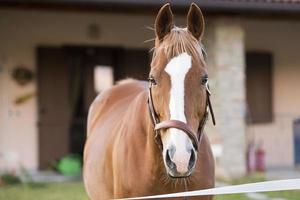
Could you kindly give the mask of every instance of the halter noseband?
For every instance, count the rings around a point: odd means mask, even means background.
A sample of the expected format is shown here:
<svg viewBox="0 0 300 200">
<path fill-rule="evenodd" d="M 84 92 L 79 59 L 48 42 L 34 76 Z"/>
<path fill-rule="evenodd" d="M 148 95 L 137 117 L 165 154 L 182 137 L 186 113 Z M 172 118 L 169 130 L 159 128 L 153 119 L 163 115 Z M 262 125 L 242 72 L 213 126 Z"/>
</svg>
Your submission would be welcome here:
<svg viewBox="0 0 300 200">
<path fill-rule="evenodd" d="M 184 122 L 177 120 L 167 120 L 160 122 L 160 120 L 155 110 L 153 102 L 152 93 L 152 89 L 153 83 L 149 77 L 148 99 L 148 106 L 152 122 L 153 122 L 155 134 L 155 138 L 156 142 L 161 150 L 163 149 L 162 140 L 161 142 L 160 134 L 160 130 L 163 129 L 175 128 L 181 130 L 187 134 L 190 138 L 191 139 L 195 149 L 196 150 L 198 151 L 199 147 L 198 147 L 201 142 L 201 141 L 203 134 L 203 130 L 208 117 L 208 108 L 210 112 L 214 126 L 216 124 L 215 119 L 215 118 L 211 103 L 210 98 L 211 93 L 208 86 L 208 83 L 205 84 L 207 97 L 206 100 L 206 105 L 205 110 L 206 110 L 202 119 L 199 123 L 197 134 Z"/>
</svg>

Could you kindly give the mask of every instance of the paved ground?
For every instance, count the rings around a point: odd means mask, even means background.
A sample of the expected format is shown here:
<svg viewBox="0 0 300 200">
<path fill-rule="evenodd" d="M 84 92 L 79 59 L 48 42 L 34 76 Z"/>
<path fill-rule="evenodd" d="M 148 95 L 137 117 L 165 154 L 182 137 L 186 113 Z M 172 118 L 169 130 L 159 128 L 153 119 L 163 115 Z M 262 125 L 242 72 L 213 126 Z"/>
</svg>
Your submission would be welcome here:
<svg viewBox="0 0 300 200">
<path fill-rule="evenodd" d="M 274 197 L 272 198 L 264 194 L 260 193 L 250 193 L 245 195 L 250 199 L 255 200 L 286 200 L 283 198 L 274 198 Z"/>
<path fill-rule="evenodd" d="M 78 181 L 82 180 L 81 176 L 74 176 L 76 177 L 70 176 L 65 176 L 53 171 L 37 171 L 35 172 L 28 172 L 28 174 L 23 175 L 22 178 L 25 182 L 31 182 L 42 183 L 61 182 Z"/>
<path fill-rule="evenodd" d="M 266 174 L 267 179 L 273 180 L 282 179 L 291 179 L 300 178 L 300 169 L 290 168 L 274 168 L 272 169 L 268 169 L 266 173 Z"/>
</svg>

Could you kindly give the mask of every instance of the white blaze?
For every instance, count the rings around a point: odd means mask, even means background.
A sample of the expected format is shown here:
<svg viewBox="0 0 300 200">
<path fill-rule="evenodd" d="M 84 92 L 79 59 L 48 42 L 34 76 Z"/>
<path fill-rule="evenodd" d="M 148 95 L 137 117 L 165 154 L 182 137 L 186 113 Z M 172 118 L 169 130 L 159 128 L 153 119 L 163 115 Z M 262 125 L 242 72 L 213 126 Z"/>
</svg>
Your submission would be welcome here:
<svg viewBox="0 0 300 200">
<path fill-rule="evenodd" d="M 187 122 L 185 114 L 184 105 L 184 85 L 185 77 L 192 65 L 192 60 L 191 56 L 186 53 L 182 53 L 176 57 L 172 58 L 164 70 L 169 74 L 171 80 L 170 99 L 169 105 L 170 115 L 170 119 L 179 120 L 186 123 Z M 188 146 L 192 147 L 192 143 L 187 135 L 179 129 L 171 128 L 162 139 L 163 144 L 167 149 L 170 145 L 174 145 L 176 149 L 175 153 L 172 160 L 176 164 L 178 172 L 183 172 L 183 173 L 187 171 L 188 164 L 190 156 L 190 153 L 187 148 Z"/>
<path fill-rule="evenodd" d="M 182 53 L 176 57 L 172 58 L 165 68 L 165 70 L 169 75 L 171 80 L 170 101 L 169 107 L 170 111 L 170 118 L 186 122 L 186 118 L 184 112 L 184 83 L 185 77 L 187 73 L 191 67 L 191 56 L 190 56 L 186 53 Z"/>
</svg>

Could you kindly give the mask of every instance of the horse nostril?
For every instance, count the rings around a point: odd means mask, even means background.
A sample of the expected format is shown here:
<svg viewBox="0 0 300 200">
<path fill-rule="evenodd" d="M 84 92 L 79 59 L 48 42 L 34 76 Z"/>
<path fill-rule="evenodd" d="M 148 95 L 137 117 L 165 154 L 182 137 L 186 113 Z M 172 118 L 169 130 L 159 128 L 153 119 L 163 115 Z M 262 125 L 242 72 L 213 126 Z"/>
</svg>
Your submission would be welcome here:
<svg viewBox="0 0 300 200">
<path fill-rule="evenodd" d="M 166 152 L 166 163 L 170 170 L 171 168 L 172 170 L 176 168 L 176 166 L 174 162 L 172 162 L 169 151 L 168 149 Z"/>
<path fill-rule="evenodd" d="M 190 170 L 194 167 L 196 159 L 195 152 L 194 150 L 191 150 L 191 154 L 188 167 L 188 170 Z"/>
</svg>

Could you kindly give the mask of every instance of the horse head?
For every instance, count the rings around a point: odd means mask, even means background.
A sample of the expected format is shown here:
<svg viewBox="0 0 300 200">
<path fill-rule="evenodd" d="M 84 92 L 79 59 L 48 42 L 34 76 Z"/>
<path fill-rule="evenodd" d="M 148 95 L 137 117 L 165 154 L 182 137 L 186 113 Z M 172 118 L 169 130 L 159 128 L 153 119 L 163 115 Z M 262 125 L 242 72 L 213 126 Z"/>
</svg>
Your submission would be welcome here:
<svg viewBox="0 0 300 200">
<path fill-rule="evenodd" d="M 155 21 L 155 29 L 156 37 L 150 73 L 151 95 L 151 104 L 153 104 L 153 110 L 156 120 L 170 125 L 159 127 L 159 135 L 164 163 L 168 175 L 175 178 L 182 178 L 190 176 L 195 166 L 199 149 L 194 138 L 196 138 L 199 131 L 202 127 L 207 115 L 207 100 L 209 95 L 207 85 L 208 79 L 201 41 L 204 30 L 204 19 L 201 10 L 194 2 L 190 7 L 187 17 L 187 28 L 180 28 L 173 25 L 173 15 L 169 4 L 164 5 L 160 10 Z"/>
</svg>

